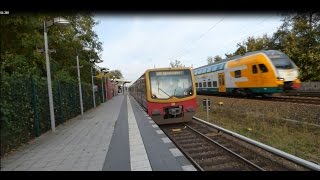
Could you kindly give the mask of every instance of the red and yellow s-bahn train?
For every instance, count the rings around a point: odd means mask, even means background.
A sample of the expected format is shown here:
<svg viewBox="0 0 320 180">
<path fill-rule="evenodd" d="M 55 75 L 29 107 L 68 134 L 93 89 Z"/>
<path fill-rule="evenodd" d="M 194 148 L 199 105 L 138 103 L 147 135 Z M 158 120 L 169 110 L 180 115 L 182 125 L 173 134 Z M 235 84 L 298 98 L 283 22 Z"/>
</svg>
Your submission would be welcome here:
<svg viewBox="0 0 320 180">
<path fill-rule="evenodd" d="M 153 120 L 159 125 L 164 124 L 181 123 L 190 121 L 195 113 L 197 105 L 196 98 L 196 94 L 195 79 L 192 70 L 189 68 L 156 68 L 146 70 L 144 74 L 136 81 L 129 87 L 129 92 L 135 99 L 146 111 Z"/>
</svg>

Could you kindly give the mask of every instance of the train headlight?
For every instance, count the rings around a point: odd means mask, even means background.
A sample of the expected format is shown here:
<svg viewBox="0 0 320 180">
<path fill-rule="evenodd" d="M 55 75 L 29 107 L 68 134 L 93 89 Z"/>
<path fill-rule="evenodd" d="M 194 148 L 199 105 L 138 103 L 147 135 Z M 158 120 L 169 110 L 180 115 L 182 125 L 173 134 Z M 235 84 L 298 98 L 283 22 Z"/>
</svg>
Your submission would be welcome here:
<svg viewBox="0 0 320 180">
<path fill-rule="evenodd" d="M 278 80 L 284 81 L 284 78 L 277 77 Z"/>
</svg>

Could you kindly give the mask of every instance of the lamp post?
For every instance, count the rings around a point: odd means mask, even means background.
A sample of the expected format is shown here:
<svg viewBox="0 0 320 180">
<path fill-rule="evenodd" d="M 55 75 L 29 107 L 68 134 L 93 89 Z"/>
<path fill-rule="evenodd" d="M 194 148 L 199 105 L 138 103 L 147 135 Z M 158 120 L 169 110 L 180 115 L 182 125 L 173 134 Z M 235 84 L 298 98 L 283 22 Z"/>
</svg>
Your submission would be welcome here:
<svg viewBox="0 0 320 180">
<path fill-rule="evenodd" d="M 95 97 L 94 82 L 94 78 L 95 76 L 93 74 L 93 68 L 95 61 L 96 63 L 100 63 L 103 61 L 101 60 L 97 59 L 99 60 L 91 59 L 90 58 L 90 62 L 93 63 L 91 67 L 91 72 L 92 86 L 93 101 L 94 109 L 96 106 Z"/>
<path fill-rule="evenodd" d="M 79 95 L 80 103 L 81 115 L 83 115 L 83 105 L 82 92 L 81 81 L 80 74 L 79 59 L 79 52 L 77 48 L 76 52 L 77 68 L 78 81 L 79 85 Z M 74 36 L 73 40 L 79 40 L 79 36 L 80 36 L 82 35 L 78 33 Z M 85 47 L 84 46 L 82 50 L 86 51 L 90 51 L 92 49 Z"/>
<path fill-rule="evenodd" d="M 104 82 L 103 84 L 104 78 L 105 73 L 109 72 L 106 70 L 110 70 L 107 68 L 101 68 L 102 75 L 101 79 L 102 85 L 102 92 L 103 102 L 105 102 L 104 89 L 104 84 L 103 86 Z"/>
<path fill-rule="evenodd" d="M 93 100 L 94 108 L 96 107 L 95 96 L 94 85 L 94 81 L 93 77 L 94 79 L 93 72 L 93 66 L 91 66 L 91 72 L 92 84 L 92 88 Z"/>
<path fill-rule="evenodd" d="M 77 71 L 78 77 L 79 89 L 80 103 L 81 115 L 83 115 L 83 108 L 82 93 L 81 82 L 80 75 L 79 60 L 79 53 L 77 49 L 77 54 L 76 58 L 77 62 Z"/>
<path fill-rule="evenodd" d="M 45 53 L 46 62 L 47 76 L 48 91 L 49 101 L 50 115 L 51 123 L 51 128 L 54 133 L 55 131 L 55 123 L 54 110 L 52 94 L 52 93 L 51 74 L 49 56 L 48 47 L 48 39 L 47 34 L 48 28 L 52 25 L 56 24 L 57 25 L 66 25 L 70 23 L 69 21 L 63 18 L 59 17 L 49 21 L 44 21 L 44 35 Z"/>
</svg>

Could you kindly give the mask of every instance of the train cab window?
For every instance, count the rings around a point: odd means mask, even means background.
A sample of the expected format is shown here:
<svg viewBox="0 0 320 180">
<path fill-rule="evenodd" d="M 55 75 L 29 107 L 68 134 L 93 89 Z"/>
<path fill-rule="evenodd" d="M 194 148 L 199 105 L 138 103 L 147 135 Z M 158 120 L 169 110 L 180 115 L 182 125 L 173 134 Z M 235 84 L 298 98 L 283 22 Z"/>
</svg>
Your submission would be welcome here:
<svg viewBox="0 0 320 180">
<path fill-rule="evenodd" d="M 259 64 L 259 69 L 260 69 L 262 73 L 268 72 L 268 71 L 267 67 L 263 64 Z"/>
<path fill-rule="evenodd" d="M 258 70 L 256 65 L 252 65 L 252 73 L 254 74 L 258 73 Z"/>
<path fill-rule="evenodd" d="M 211 70 L 213 72 L 217 70 L 217 66 L 213 66 Z"/>
<path fill-rule="evenodd" d="M 212 87 L 212 82 L 210 81 L 208 81 L 208 87 Z"/>
<path fill-rule="evenodd" d="M 198 87 L 198 83 L 195 83 L 195 86 Z"/>
<path fill-rule="evenodd" d="M 202 83 L 200 81 L 199 83 L 199 87 L 202 87 Z"/>
<path fill-rule="evenodd" d="M 241 70 L 236 70 L 235 72 L 234 70 L 235 76 L 235 78 L 240 78 L 241 76 Z"/>
<path fill-rule="evenodd" d="M 217 87 L 217 81 L 213 81 L 212 84 L 213 87 Z"/>
<path fill-rule="evenodd" d="M 207 87 L 207 82 L 203 82 L 203 87 Z"/>
</svg>

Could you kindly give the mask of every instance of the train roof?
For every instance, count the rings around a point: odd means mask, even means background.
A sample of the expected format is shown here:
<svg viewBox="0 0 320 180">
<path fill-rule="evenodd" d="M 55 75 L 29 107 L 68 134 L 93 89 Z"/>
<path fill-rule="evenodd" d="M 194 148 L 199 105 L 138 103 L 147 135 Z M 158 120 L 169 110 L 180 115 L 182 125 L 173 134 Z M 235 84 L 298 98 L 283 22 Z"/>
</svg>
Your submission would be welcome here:
<svg viewBox="0 0 320 180">
<path fill-rule="evenodd" d="M 157 68 L 147 69 L 137 80 L 136 79 L 132 85 L 138 80 L 141 78 L 143 78 L 143 77 L 147 72 L 154 71 L 159 71 L 174 70 L 188 70 L 192 71 L 193 70 L 189 67 L 168 67 L 164 68 Z"/>
<path fill-rule="evenodd" d="M 190 67 L 168 67 L 164 68 L 156 68 L 148 69 L 144 72 L 152 71 L 156 71 L 169 70 L 178 70 L 191 69 Z"/>
<path fill-rule="evenodd" d="M 255 54 L 262 53 L 266 54 L 267 56 L 274 55 L 281 55 L 285 54 L 280 51 L 276 50 L 260 50 L 258 51 L 248 52 L 243 55 L 239 55 L 224 59 L 220 61 L 212 63 L 213 64 L 209 64 L 195 68 L 193 69 L 196 70 L 202 68 L 203 68 L 217 64 L 223 63 L 233 60 L 237 59 L 251 55 Z"/>
</svg>

